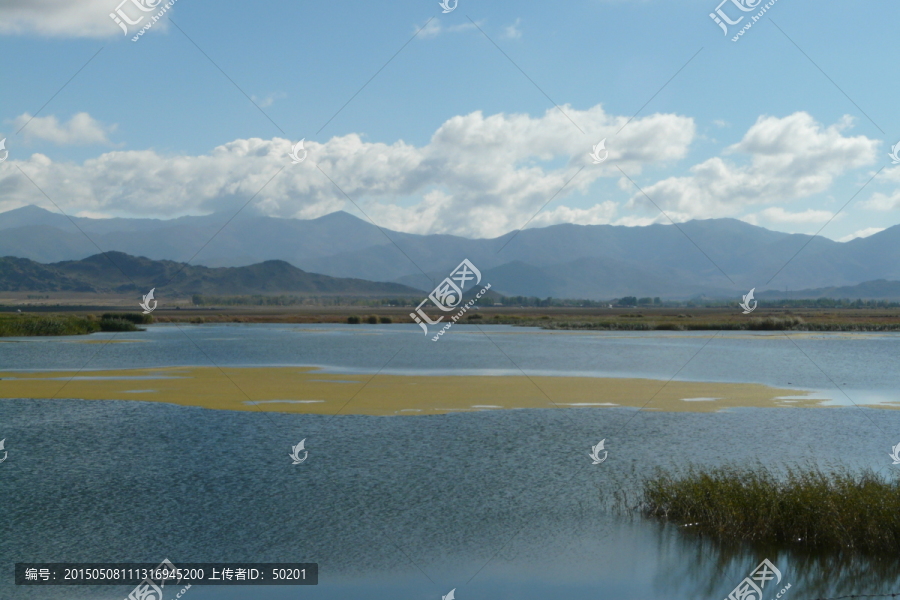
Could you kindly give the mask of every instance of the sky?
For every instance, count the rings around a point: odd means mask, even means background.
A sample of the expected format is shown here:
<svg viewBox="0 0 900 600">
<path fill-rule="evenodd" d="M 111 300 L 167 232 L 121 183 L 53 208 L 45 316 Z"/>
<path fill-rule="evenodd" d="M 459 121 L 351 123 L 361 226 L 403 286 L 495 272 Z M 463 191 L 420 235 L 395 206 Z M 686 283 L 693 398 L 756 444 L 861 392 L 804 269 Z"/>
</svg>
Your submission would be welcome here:
<svg viewBox="0 0 900 600">
<path fill-rule="evenodd" d="M 775 0 L 574 0 L 564 3 L 461 0 L 446 14 L 436 0 L 353 1 L 113 0 L 9 0 L 0 5 L 0 51 L 5 56 L 0 111 L 0 135 L 9 154 L 0 165 L 0 212 L 31 204 L 73 216 L 171 218 L 220 212 L 312 219 L 341 209 L 396 231 L 494 237 L 516 229 L 561 223 L 639 225 L 730 217 L 779 231 L 816 234 L 843 242 L 900 223 L 900 168 L 888 154 L 900 140 L 900 117 L 894 24 L 900 22 L 900 3 L 877 0 L 862 6 Z M 732 22 L 726 33 L 710 16 L 717 8 Z M 109 15 L 117 11 L 136 23 L 123 30 Z M 302 138 L 304 161 L 294 164 L 289 153 Z M 134 37 L 164 7 L 157 21 Z"/>
</svg>

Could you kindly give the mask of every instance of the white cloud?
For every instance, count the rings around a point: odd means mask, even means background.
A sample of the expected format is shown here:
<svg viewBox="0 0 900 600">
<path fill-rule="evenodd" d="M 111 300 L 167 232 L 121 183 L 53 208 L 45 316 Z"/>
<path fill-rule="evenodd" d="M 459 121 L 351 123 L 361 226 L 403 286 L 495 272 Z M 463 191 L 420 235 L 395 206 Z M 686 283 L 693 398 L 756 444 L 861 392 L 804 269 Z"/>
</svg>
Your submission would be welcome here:
<svg viewBox="0 0 900 600">
<path fill-rule="evenodd" d="M 470 22 L 444 27 L 438 18 L 433 18 L 424 24 L 424 26 L 413 26 L 413 32 L 420 31 L 417 37 L 423 39 L 433 38 L 445 32 L 450 33 L 462 32 L 476 29 L 476 25 Z M 479 27 L 483 25 L 483 22 L 476 22 Z"/>
<path fill-rule="evenodd" d="M 889 196 L 879 192 L 874 193 L 870 199 L 860 203 L 860 206 L 865 209 L 880 211 L 888 211 L 900 208 L 900 190 L 896 190 Z"/>
<path fill-rule="evenodd" d="M 542 211 L 529 223 L 527 227 L 542 227 L 559 223 L 577 223 L 586 225 L 601 224 L 608 224 L 614 222 L 618 209 L 618 204 L 612 201 L 605 201 L 587 209 L 583 209 L 560 206 L 551 210 Z"/>
<path fill-rule="evenodd" d="M 600 177 L 621 177 L 613 162 L 630 173 L 639 173 L 646 163 L 683 159 L 696 132 L 691 118 L 670 114 L 655 114 L 632 121 L 618 136 L 614 134 L 628 119 L 624 116 L 607 115 L 599 104 L 582 112 L 565 105 L 561 108 L 591 135 L 585 137 L 554 107 L 538 118 L 523 114 L 482 115 L 481 111 L 453 117 L 440 126 L 426 146 L 418 147 L 399 141 L 390 144 L 363 141 L 356 133 L 330 139 L 322 143 L 307 139 L 308 159 L 293 166 L 287 156 L 293 141 L 281 139 L 237 139 L 200 156 L 165 156 L 150 150 L 109 152 L 81 163 L 57 162 L 39 153 L 17 164 L 69 214 L 90 211 L 107 214 L 168 217 L 237 209 L 258 192 L 252 208 L 270 216 L 312 218 L 343 209 L 354 212 L 354 207 L 316 167 L 325 172 L 381 226 L 417 233 L 449 233 L 471 236 L 495 236 L 520 227 L 553 197 L 553 204 L 534 221 L 541 224 L 584 219 L 592 223 L 613 219 L 616 209 L 609 201 L 578 209 L 564 206 L 565 198 L 585 191 Z M 0 170 L 0 210 L 42 201 L 40 194 L 15 168 Z M 610 159 L 602 165 L 593 165 L 588 155 L 592 144 L 606 136 Z M 415 203 L 399 205 L 397 198 L 414 199 Z M 577 172 L 578 176 L 559 194 L 560 189 Z"/>
<path fill-rule="evenodd" d="M 280 92 L 275 92 L 264 97 L 260 98 L 255 95 L 251 95 L 252 101 L 256 103 L 260 108 L 265 108 L 271 106 L 275 101 L 287 98 L 287 94 Z"/>
<path fill-rule="evenodd" d="M 877 211 L 890 211 L 900 208 L 900 189 L 895 189 L 892 193 L 888 194 L 879 192 L 873 193 L 869 199 L 860 203 L 860 207 L 865 209 Z M 881 182 L 900 183 L 900 166 L 893 166 L 885 169 L 878 174 L 876 179 Z"/>
<path fill-rule="evenodd" d="M 742 219 L 752 224 L 759 224 L 760 221 L 772 223 L 812 224 L 825 223 L 829 221 L 835 215 L 831 212 L 826 210 L 818 210 L 810 209 L 800 212 L 790 212 L 780 207 L 770 207 L 754 214 L 747 215 Z"/>
<path fill-rule="evenodd" d="M 108 134 L 116 129 L 116 125 L 105 126 L 91 117 L 88 113 L 82 112 L 72 116 L 68 122 L 61 125 L 56 117 L 52 115 L 44 117 L 33 117 L 28 113 L 24 113 L 13 120 L 14 129 L 18 130 L 24 126 L 21 132 L 25 137 L 26 141 L 41 140 L 49 141 L 58 145 L 76 145 L 109 144 Z"/>
<path fill-rule="evenodd" d="M 4 0 L 0 5 L 0 34 L 21 34 L 36 33 L 42 35 L 57 37 L 88 37 L 92 38 L 115 37 L 125 37 L 122 30 L 109 16 L 117 9 L 119 0 Z M 160 0 L 128 0 L 120 6 L 130 20 L 135 21 L 144 16 L 140 23 L 129 27 L 128 35 L 132 35 L 149 19 L 144 15 L 156 15 L 167 2 Z M 161 21 L 154 25 L 153 30 L 164 29 L 167 23 Z M 144 6 L 143 10 L 136 7 L 138 3 Z"/>
<path fill-rule="evenodd" d="M 853 233 L 838 239 L 837 241 L 842 242 L 846 242 L 858 238 L 864 238 L 880 232 L 885 230 L 885 228 L 873 227 L 863 229 L 859 230 Z"/>
<path fill-rule="evenodd" d="M 431 38 L 435 37 L 441 33 L 442 29 L 439 19 L 434 18 L 425 23 L 424 26 L 414 26 L 414 33 L 419 31 L 418 38 L 423 39 Z"/>
<path fill-rule="evenodd" d="M 798 112 L 783 118 L 761 116 L 747 132 L 742 140 L 726 150 L 726 154 L 742 154 L 750 157 L 749 164 L 739 165 L 716 156 L 690 168 L 691 176 L 671 177 L 643 189 L 664 211 L 670 209 L 688 218 L 708 218 L 740 215 L 748 207 L 763 204 L 785 203 L 804 198 L 828 189 L 835 177 L 849 169 L 872 163 L 875 159 L 879 141 L 862 136 L 848 137 L 841 133 L 852 125 L 851 117 L 845 117 L 837 123 L 825 128 L 806 112 Z M 650 204 L 637 192 L 629 202 L 629 206 Z"/>
<path fill-rule="evenodd" d="M 522 37 L 522 32 L 520 28 L 519 28 L 521 20 L 520 18 L 516 18 L 515 22 L 505 27 L 503 31 L 503 37 L 510 39 L 516 39 Z"/>
</svg>

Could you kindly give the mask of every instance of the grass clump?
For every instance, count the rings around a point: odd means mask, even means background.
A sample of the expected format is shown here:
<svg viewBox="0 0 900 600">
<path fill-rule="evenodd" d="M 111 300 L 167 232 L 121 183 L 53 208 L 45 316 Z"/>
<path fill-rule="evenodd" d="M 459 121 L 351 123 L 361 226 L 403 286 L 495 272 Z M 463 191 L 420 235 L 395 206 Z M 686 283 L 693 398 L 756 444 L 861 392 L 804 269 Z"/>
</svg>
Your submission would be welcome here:
<svg viewBox="0 0 900 600">
<path fill-rule="evenodd" d="M 106 332 L 116 332 L 143 331 L 145 330 L 136 326 L 139 324 L 148 324 L 153 323 L 153 319 L 152 315 L 139 313 L 103 313 L 99 322 L 100 330 Z"/>
<path fill-rule="evenodd" d="M 359 324 L 360 322 L 360 317 L 358 316 L 352 315 L 347 318 L 347 323 L 350 324 Z"/>
<path fill-rule="evenodd" d="M 377 324 L 378 322 L 378 317 L 375 315 L 370 315 L 366 317 L 366 322 L 369 324 Z"/>
<path fill-rule="evenodd" d="M 393 323 L 393 321 L 391 317 L 383 316 L 379 318 L 380 323 L 385 324 L 389 324 Z"/>
<path fill-rule="evenodd" d="M 753 330 L 790 330 L 801 327 L 806 324 L 802 318 L 793 316 L 785 316 L 782 317 L 751 318 L 748 325 L 748 329 Z"/>
<path fill-rule="evenodd" d="M 80 335 L 92 333 L 100 330 L 100 324 L 92 318 L 68 315 L 29 315 L 17 314 L 0 316 L 0 337 L 9 336 L 49 336 Z"/>
<path fill-rule="evenodd" d="M 828 474 L 816 468 L 790 469 L 780 473 L 762 466 L 751 469 L 730 467 L 707 469 L 690 468 L 679 476 L 662 470 L 644 482 L 642 510 L 646 516 L 662 518 L 682 525 L 697 533 L 726 540 L 799 546 L 811 549 L 846 550 L 863 554 L 896 553 L 900 548 L 900 481 L 889 479 L 869 469 L 855 473 L 845 470 Z"/>
</svg>

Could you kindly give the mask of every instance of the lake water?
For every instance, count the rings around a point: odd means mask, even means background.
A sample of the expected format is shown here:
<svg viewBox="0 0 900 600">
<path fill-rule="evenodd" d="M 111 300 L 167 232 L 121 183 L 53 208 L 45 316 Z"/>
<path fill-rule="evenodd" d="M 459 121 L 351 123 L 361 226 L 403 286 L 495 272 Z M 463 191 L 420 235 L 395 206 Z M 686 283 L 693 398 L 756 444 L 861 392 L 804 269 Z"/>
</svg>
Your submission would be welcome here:
<svg viewBox="0 0 900 600">
<path fill-rule="evenodd" d="M 91 370 L 169 366 L 318 366 L 335 373 L 575 375 L 757 383 L 817 391 L 833 408 L 750 408 L 711 413 L 665 413 L 623 408 L 531 409 L 410 417 L 328 416 L 219 411 L 139 401 L 88 401 L 68 398 L 0 400 L 0 433 L 10 457 L 0 468 L 0 598 L 125 598 L 131 587 L 14 587 L 10 581 L 14 562 L 235 562 L 319 562 L 318 587 L 191 587 L 184 599 L 439 599 L 455 587 L 458 600 L 615 598 L 625 600 L 723 599 L 764 558 L 770 558 L 791 588 L 784 598 L 800 600 L 849 594 L 900 592 L 897 563 L 857 563 L 756 548 L 725 548 L 612 509 L 617 492 L 634 501 L 641 477 L 660 467 L 730 464 L 850 466 L 892 472 L 889 450 L 900 441 L 900 412 L 852 404 L 900 402 L 900 335 L 829 334 L 786 337 L 779 333 L 721 332 L 549 332 L 522 328 L 456 326 L 436 344 L 415 326 L 263 325 L 152 326 L 142 333 L 93 335 L 89 340 L 142 340 L 132 344 L 83 344 L 84 338 L 19 339 L 0 344 L 0 370 L 79 369 L 88 378 Z M 310 456 L 302 466 L 290 465 L 289 448 L 305 437 Z M 593 466 L 587 451 L 605 437 L 609 460 Z"/>
</svg>

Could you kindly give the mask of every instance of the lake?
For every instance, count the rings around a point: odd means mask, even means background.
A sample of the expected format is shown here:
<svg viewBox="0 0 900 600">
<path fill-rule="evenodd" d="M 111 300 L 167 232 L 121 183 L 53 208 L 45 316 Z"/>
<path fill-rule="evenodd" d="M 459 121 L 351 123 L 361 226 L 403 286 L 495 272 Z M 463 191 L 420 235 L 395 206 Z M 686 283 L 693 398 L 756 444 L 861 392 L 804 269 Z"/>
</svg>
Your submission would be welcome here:
<svg viewBox="0 0 900 600">
<path fill-rule="evenodd" d="M 847 560 L 760 548 L 725 547 L 616 509 L 616 500 L 637 501 L 640 479 L 659 467 L 732 464 L 849 466 L 896 472 L 888 453 L 900 440 L 900 411 L 875 407 L 900 404 L 900 334 L 784 334 L 777 332 L 570 332 L 494 326 L 456 325 L 436 343 L 412 325 L 236 325 L 154 326 L 141 333 L 97 334 L 84 338 L 7 338 L 0 342 L 0 371 L 81 370 L 79 377 L 103 376 L 92 371 L 182 366 L 251 367 L 318 366 L 327 374 L 386 375 L 582 376 L 596 378 L 600 390 L 604 377 L 756 384 L 814 392 L 823 408 L 751 407 L 709 412 L 656 410 L 649 397 L 644 410 L 623 406 L 460 411 L 443 414 L 387 417 L 353 414 L 352 400 L 338 416 L 207 409 L 141 400 L 140 392 L 121 400 L 88 400 L 66 397 L 0 399 L 0 439 L 5 438 L 9 459 L 0 465 L 0 564 L 0 598 L 125 598 L 131 587 L 14 587 L 10 579 L 14 562 L 283 562 L 318 562 L 319 586 L 191 587 L 185 599 L 439 599 L 453 589 L 458 600 L 561 598 L 643 600 L 722 599 L 766 557 L 779 568 L 789 599 L 809 599 L 856 593 L 900 592 L 896 563 Z M 291 465 L 290 449 L 303 438 L 310 458 L 301 465 Z M 609 459 L 593 466 L 588 451 L 604 438 Z M 153 380 L 134 381 L 135 390 L 152 389 Z"/>
</svg>

